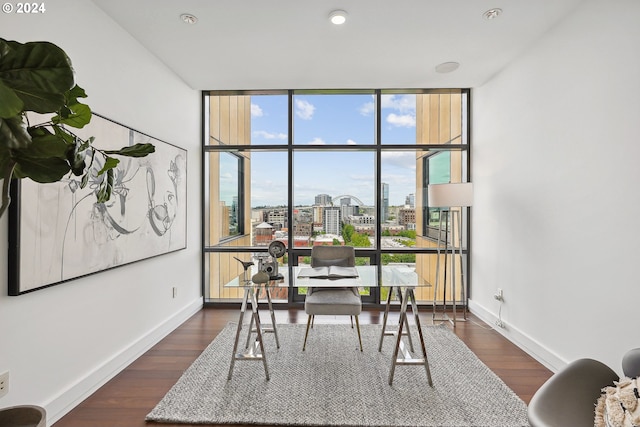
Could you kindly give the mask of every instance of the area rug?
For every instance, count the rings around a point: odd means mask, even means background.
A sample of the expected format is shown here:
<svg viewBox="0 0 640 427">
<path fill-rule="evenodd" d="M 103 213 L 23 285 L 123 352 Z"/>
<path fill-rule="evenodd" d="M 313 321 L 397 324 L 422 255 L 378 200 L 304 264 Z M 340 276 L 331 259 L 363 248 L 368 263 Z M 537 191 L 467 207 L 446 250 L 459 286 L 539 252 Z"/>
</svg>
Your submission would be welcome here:
<svg viewBox="0 0 640 427">
<path fill-rule="evenodd" d="M 276 348 L 274 334 L 264 335 L 270 379 L 266 380 L 262 361 L 236 361 L 231 381 L 227 379 L 236 327 L 230 322 L 205 350 L 147 417 L 147 421 L 196 424 L 245 424 L 307 426 L 446 427 L 512 427 L 528 426 L 525 403 L 470 351 L 468 347 L 445 325 L 423 327 L 434 387 L 428 386 L 425 368 L 421 366 L 397 366 L 392 387 L 388 382 L 395 338 L 386 336 L 381 353 L 378 348 L 381 325 L 361 325 L 364 352 L 359 351 L 356 331 L 348 325 L 316 324 L 310 332 L 306 350 L 302 351 L 305 325 L 278 324 L 280 348 Z M 416 334 L 414 344 L 420 343 Z"/>
</svg>

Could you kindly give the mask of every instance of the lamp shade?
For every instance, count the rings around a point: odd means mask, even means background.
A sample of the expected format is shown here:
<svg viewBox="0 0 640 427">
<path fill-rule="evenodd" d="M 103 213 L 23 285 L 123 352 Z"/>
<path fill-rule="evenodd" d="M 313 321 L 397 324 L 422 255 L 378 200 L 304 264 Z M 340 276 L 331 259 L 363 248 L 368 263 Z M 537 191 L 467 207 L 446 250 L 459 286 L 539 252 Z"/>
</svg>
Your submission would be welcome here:
<svg viewBox="0 0 640 427">
<path fill-rule="evenodd" d="M 428 203 L 429 207 L 463 207 L 472 206 L 473 202 L 473 187 L 472 183 L 448 183 L 444 184 L 436 184 L 428 185 Z"/>
</svg>

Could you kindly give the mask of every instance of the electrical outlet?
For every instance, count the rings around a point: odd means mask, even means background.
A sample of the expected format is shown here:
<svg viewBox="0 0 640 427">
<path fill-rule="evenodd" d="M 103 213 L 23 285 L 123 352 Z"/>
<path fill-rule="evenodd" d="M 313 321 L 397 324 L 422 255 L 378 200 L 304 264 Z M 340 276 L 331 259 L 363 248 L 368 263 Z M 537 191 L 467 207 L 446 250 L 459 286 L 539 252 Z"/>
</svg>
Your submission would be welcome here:
<svg viewBox="0 0 640 427">
<path fill-rule="evenodd" d="M 178 291 L 177 287 L 173 287 L 172 290 L 172 297 L 175 298 L 177 297 Z"/>
<path fill-rule="evenodd" d="M 9 387 L 9 371 L 7 371 L 0 374 L 0 397 L 2 397 L 8 393 Z"/>
<path fill-rule="evenodd" d="M 505 326 L 504 322 L 501 322 L 503 321 L 499 319 L 495 321 L 496 326 L 497 326 L 501 328 L 505 328 Z"/>
<path fill-rule="evenodd" d="M 495 299 L 499 301 L 503 301 L 503 290 L 500 288 L 498 288 L 496 294 L 494 296 Z"/>
</svg>

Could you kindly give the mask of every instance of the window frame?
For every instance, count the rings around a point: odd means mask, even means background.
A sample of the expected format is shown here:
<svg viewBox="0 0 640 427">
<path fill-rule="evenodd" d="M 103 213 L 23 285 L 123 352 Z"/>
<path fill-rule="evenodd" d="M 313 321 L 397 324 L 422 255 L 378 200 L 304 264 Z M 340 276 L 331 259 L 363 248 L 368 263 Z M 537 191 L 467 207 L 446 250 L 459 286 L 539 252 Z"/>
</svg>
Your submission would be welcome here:
<svg viewBox="0 0 640 427">
<path fill-rule="evenodd" d="M 202 91 L 203 129 L 203 217 L 205 236 L 203 236 L 203 267 L 202 288 L 204 301 L 206 305 L 228 304 L 228 302 L 214 302 L 207 300 L 207 289 L 209 273 L 208 256 L 213 253 L 247 253 L 266 252 L 267 248 L 237 245 L 221 246 L 206 245 L 206 237 L 209 231 L 207 217 L 209 204 L 207 190 L 209 172 L 210 168 L 206 158 L 208 153 L 219 151 L 235 151 L 239 153 L 255 150 L 276 151 L 287 151 L 288 171 L 288 199 L 287 213 L 291 228 L 294 220 L 294 197 L 292 180 L 294 163 L 293 159 L 295 152 L 318 150 L 318 146 L 312 145 L 293 144 L 293 101 L 296 94 L 372 94 L 375 98 L 375 144 L 350 145 L 342 144 L 325 146 L 327 150 L 342 151 L 373 151 L 375 160 L 375 178 L 376 222 L 375 243 L 372 248 L 356 248 L 356 257 L 369 257 L 371 263 L 379 264 L 382 254 L 437 254 L 436 248 L 421 247 L 415 248 L 391 248 L 381 247 L 382 231 L 380 217 L 382 209 L 382 153 L 400 151 L 424 151 L 423 160 L 428 162 L 428 153 L 442 151 L 461 151 L 462 155 L 465 182 L 471 180 L 471 149 L 469 125 L 470 121 L 471 89 L 454 89 L 463 96 L 462 112 L 462 133 L 453 139 L 461 138 L 460 143 L 430 144 L 420 144 L 418 140 L 413 144 L 385 144 L 381 141 L 382 113 L 381 96 L 391 94 L 429 94 L 448 93 L 446 89 L 419 89 L 397 90 L 378 89 L 374 90 L 313 90 L 261 91 Z M 228 144 L 210 145 L 208 131 L 208 96 L 231 95 L 281 95 L 285 93 L 288 97 L 288 137 L 286 143 L 279 144 L 239 145 Z M 303 248 L 295 247 L 293 233 L 288 233 L 287 254 L 290 268 L 297 264 L 298 256 L 310 256 L 311 247 Z M 469 289 L 471 264 L 468 255 L 471 249 L 470 216 L 468 210 L 464 216 L 464 226 L 466 230 L 466 245 L 462 252 L 467 256 L 467 287 Z M 428 185 L 428 176 L 422 176 L 423 205 L 420 209 L 426 209 L 426 215 L 422 219 L 428 225 L 429 208 L 426 202 L 426 185 Z M 383 304 L 379 297 L 379 288 L 372 288 L 371 294 L 365 302 L 376 304 Z M 295 292 L 289 292 L 288 306 L 299 304 L 301 300 L 294 296 Z M 242 215 L 245 215 L 244 197 L 238 197 L 238 203 L 242 205 Z M 242 179 L 241 192 L 244 187 L 244 163 L 242 169 Z M 233 237 L 223 242 L 228 244 Z"/>
</svg>

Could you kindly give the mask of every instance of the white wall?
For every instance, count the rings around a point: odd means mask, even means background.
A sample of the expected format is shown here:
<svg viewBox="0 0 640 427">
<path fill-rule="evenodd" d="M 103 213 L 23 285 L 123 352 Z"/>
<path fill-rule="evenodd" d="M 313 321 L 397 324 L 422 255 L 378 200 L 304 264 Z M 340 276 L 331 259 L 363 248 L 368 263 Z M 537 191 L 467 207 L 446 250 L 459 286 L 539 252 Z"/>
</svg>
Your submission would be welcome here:
<svg viewBox="0 0 640 427">
<path fill-rule="evenodd" d="M 0 399 L 0 407 L 27 404 L 44 405 L 47 410 L 50 425 L 134 358 L 179 324 L 201 306 L 200 249 L 200 94 L 188 87 L 111 20 L 91 2 L 80 0 L 59 0 L 46 4 L 48 10 L 42 15 L 0 15 L 1 37 L 22 42 L 44 40 L 56 43 L 66 51 L 73 61 L 77 82 L 89 93 L 86 101 L 93 110 L 128 126 L 188 150 L 188 236 L 187 249 L 17 297 L 8 297 L 6 272 L 8 224 L 7 214 L 0 221 L 0 372 L 10 371 L 9 394 Z M 171 289 L 178 286 L 178 297 L 173 299 Z"/>
<path fill-rule="evenodd" d="M 472 309 L 489 320 L 495 319 L 499 305 L 492 297 L 498 287 L 504 289 L 503 319 L 507 325 L 504 333 L 527 348 L 554 370 L 577 358 L 589 357 L 601 360 L 621 374 L 620 360 L 626 350 L 640 346 L 638 315 L 640 290 L 638 241 L 640 237 L 640 98 L 640 25 L 640 2 L 633 0 L 598 1 L 589 0 L 493 79 L 473 92 L 473 178 L 476 194 L 473 210 Z"/>
</svg>

